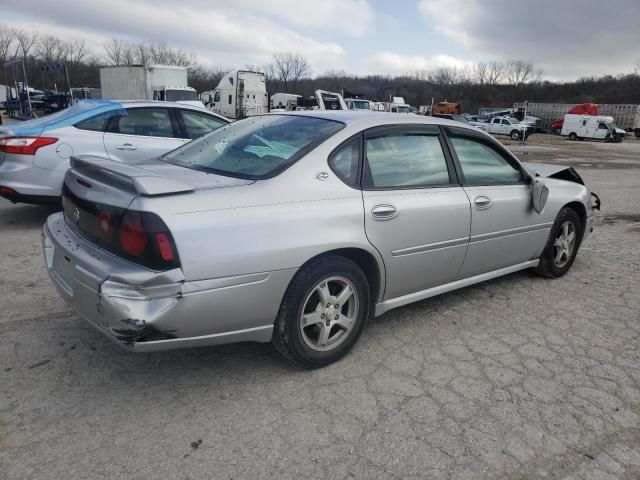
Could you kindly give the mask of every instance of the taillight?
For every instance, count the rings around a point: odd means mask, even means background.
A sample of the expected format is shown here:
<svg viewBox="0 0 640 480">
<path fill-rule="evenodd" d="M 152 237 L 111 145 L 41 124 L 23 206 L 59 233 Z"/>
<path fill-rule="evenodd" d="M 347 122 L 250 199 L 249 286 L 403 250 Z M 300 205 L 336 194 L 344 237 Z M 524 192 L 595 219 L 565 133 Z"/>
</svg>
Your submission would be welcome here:
<svg viewBox="0 0 640 480">
<path fill-rule="evenodd" d="M 33 137 L 24 136 L 20 137 L 6 137 L 0 139 L 0 151 L 7 153 L 15 154 L 34 155 L 39 148 L 56 143 L 59 139 L 51 137 Z"/>
<path fill-rule="evenodd" d="M 155 236 L 156 245 L 159 251 L 161 258 L 165 261 L 174 261 L 174 254 L 172 246 L 170 241 L 166 233 L 156 233 Z"/>
<path fill-rule="evenodd" d="M 113 243 L 113 224 L 109 213 L 103 211 L 98 215 L 97 222 L 98 233 L 102 241 L 109 245 Z"/>
<path fill-rule="evenodd" d="M 147 244 L 148 236 L 140 220 L 136 214 L 132 213 L 127 213 L 122 220 L 120 228 L 120 244 L 125 253 L 135 257 L 139 256 L 145 251 Z"/>
</svg>

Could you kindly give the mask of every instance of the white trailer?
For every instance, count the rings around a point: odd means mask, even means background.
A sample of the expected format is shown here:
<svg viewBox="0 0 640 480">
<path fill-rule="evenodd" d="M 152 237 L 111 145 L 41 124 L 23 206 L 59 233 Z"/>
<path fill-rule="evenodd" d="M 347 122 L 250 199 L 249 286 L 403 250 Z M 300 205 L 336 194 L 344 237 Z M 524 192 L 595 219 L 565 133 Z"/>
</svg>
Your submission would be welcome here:
<svg viewBox="0 0 640 480">
<path fill-rule="evenodd" d="M 103 99 L 120 100 L 154 100 L 179 102 L 204 107 L 195 90 L 187 85 L 187 67 L 163 65 L 121 65 L 115 66 L 100 67 L 101 94 Z"/>
<path fill-rule="evenodd" d="M 565 114 L 561 135 L 567 137 L 571 140 L 588 139 L 598 139 L 607 142 L 620 142 L 625 135 L 625 131 L 616 127 L 613 116 L 596 115 Z"/>
<path fill-rule="evenodd" d="M 636 104 L 598 104 L 598 114 L 613 117 L 618 128 L 635 133 L 636 137 L 640 138 L 640 105 Z M 545 130 L 550 130 L 552 123 L 556 120 L 564 118 L 568 111 L 579 104 L 553 103 L 533 103 L 529 102 L 527 105 L 527 113 L 541 119 L 541 128 Z M 522 102 L 517 102 L 513 104 L 514 109 L 524 109 L 526 103 Z"/>
<path fill-rule="evenodd" d="M 298 99 L 302 97 L 300 95 L 285 93 L 276 93 L 271 96 L 270 101 L 270 110 L 276 109 L 279 110 L 297 110 Z"/>
<path fill-rule="evenodd" d="M 260 72 L 241 70 L 236 70 L 225 75 L 214 90 L 204 92 L 200 95 L 206 107 L 216 113 L 232 119 L 238 119 L 268 113 L 268 100 L 264 73 Z"/>
</svg>

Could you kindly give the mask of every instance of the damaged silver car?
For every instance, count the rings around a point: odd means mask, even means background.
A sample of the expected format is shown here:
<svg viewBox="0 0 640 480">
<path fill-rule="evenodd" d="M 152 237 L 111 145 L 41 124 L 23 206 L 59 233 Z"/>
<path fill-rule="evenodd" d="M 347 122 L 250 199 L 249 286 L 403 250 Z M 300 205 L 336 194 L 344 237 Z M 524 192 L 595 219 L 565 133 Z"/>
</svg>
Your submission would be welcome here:
<svg viewBox="0 0 640 480">
<path fill-rule="evenodd" d="M 319 367 L 341 359 L 355 344 L 369 319 L 406 304 L 527 268 L 551 278 L 566 274 L 590 231 L 599 201 L 584 185 L 576 171 L 565 167 L 523 164 L 489 135 L 456 122 L 436 118 L 361 112 L 295 112 L 258 116 L 235 122 L 153 160 L 130 165 L 91 157 L 73 158 L 63 186 L 63 212 L 51 215 L 44 226 L 43 245 L 47 268 L 58 291 L 79 314 L 120 345 L 132 351 L 147 351 L 245 341 L 272 342 L 285 356 L 307 367 Z"/>
</svg>

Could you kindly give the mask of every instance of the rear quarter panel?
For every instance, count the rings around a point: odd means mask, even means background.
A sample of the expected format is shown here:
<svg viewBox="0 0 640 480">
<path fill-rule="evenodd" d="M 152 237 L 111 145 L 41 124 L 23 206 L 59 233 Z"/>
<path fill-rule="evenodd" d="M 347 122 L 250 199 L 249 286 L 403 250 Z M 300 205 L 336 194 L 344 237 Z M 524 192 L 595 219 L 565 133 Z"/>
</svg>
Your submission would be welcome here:
<svg viewBox="0 0 640 480">
<path fill-rule="evenodd" d="M 330 250 L 342 248 L 361 248 L 372 254 L 377 261 L 379 270 L 384 273 L 382 258 L 365 237 L 362 193 L 343 184 L 328 167 L 327 158 L 332 149 L 354 132 L 342 131 L 275 178 L 237 187 L 204 189 L 192 193 L 162 198 L 136 198 L 130 208 L 154 211 L 161 216 L 173 234 L 186 280 L 197 280 L 293 268 L 297 268 L 313 257 Z M 323 181 L 316 178 L 318 172 L 328 172 L 328 178 Z"/>
</svg>

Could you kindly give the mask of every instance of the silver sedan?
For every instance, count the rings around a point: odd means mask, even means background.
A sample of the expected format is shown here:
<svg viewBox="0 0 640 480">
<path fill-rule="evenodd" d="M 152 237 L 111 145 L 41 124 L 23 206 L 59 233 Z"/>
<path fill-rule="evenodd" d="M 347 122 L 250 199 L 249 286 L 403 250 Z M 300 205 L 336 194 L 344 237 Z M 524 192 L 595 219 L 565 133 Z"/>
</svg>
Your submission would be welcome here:
<svg viewBox="0 0 640 480">
<path fill-rule="evenodd" d="M 63 212 L 50 216 L 44 227 L 43 243 L 47 269 L 59 292 L 79 314 L 125 348 L 138 352 L 243 341 L 272 342 L 283 355 L 307 367 L 321 367 L 343 357 L 356 343 L 368 319 L 407 304 L 523 269 L 531 269 L 548 278 L 563 276 L 570 268 L 581 244 L 591 231 L 599 200 L 585 186 L 574 169 L 549 165 L 526 166 L 489 135 L 456 122 L 428 117 L 358 112 L 302 112 L 259 116 L 232 123 L 153 160 L 130 165 L 86 156 L 72 159 L 63 189 Z"/>
</svg>

